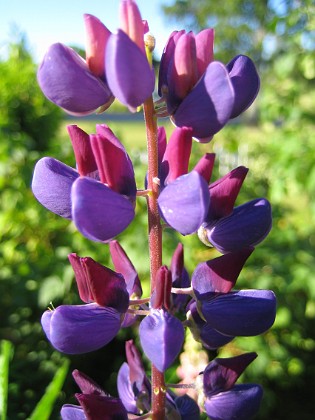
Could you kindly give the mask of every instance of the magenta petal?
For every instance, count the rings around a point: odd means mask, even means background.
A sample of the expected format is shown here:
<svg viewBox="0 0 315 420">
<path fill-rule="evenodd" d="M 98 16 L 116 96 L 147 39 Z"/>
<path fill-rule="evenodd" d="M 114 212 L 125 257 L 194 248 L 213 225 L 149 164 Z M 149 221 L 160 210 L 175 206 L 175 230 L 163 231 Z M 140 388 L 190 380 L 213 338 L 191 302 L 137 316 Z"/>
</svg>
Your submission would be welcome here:
<svg viewBox="0 0 315 420">
<path fill-rule="evenodd" d="M 209 200 L 208 185 L 202 176 L 197 171 L 193 171 L 188 174 L 181 176 L 171 183 L 166 186 L 160 194 L 158 202 L 160 213 L 164 220 L 174 229 L 185 235 L 196 232 L 203 222 L 209 206 Z"/>
<path fill-rule="evenodd" d="M 121 195 L 113 191 L 105 185 L 86 177 L 78 178 L 74 184 L 71 192 L 72 204 L 72 215 L 74 223 L 80 232 L 86 237 L 91 240 L 102 242 L 107 242 L 127 228 L 134 217 L 134 210 L 132 205 L 128 199 Z"/>
<path fill-rule="evenodd" d="M 93 75 L 87 66 L 86 62 L 72 49 L 60 43 L 56 43 L 50 47 L 43 60 L 37 74 L 39 84 L 43 92 L 48 99 L 67 111 L 71 113 L 82 114 L 93 112 L 99 107 L 112 100 L 112 96 L 111 92 L 105 83 L 99 78 Z"/>
<path fill-rule="evenodd" d="M 120 315 L 115 309 L 101 307 L 96 304 L 76 305 L 62 305 L 51 311 L 44 312 L 41 320 L 43 328 L 47 337 L 51 343 L 58 351 L 69 354 L 80 354 L 96 350 L 104 346 L 114 338 L 120 329 Z"/>
<path fill-rule="evenodd" d="M 82 393 L 89 394 L 94 394 L 106 396 L 106 394 L 102 388 L 93 380 L 87 375 L 80 371 L 76 369 L 72 372 L 72 375 L 76 383 L 79 387 Z"/>
<path fill-rule="evenodd" d="M 249 420 L 258 412 L 263 393 L 262 389 L 259 385 L 253 384 L 244 384 L 240 385 L 235 385 L 231 390 L 223 392 L 206 399 L 205 408 L 207 415 L 213 420 Z"/>
<path fill-rule="evenodd" d="M 230 61 L 227 65 L 227 67 L 235 93 L 235 101 L 232 113 L 230 118 L 235 118 L 248 108 L 252 103 L 256 97 L 258 93 L 260 86 L 260 79 L 254 64 L 252 60 L 248 57 L 243 55 L 238 55 Z"/>
<path fill-rule="evenodd" d="M 74 405 L 68 404 L 64 404 L 60 412 L 62 420 L 86 420 L 87 418 L 81 406 Z"/>
<path fill-rule="evenodd" d="M 221 218 L 227 216 L 232 213 L 234 205 L 245 178 L 248 172 L 248 168 L 243 166 L 239 166 L 231 171 L 227 174 L 210 185 L 209 189 L 211 200 L 207 217 L 206 221 L 210 222 L 216 219 Z"/>
<path fill-rule="evenodd" d="M 74 182 L 78 177 L 79 175 L 74 169 L 55 159 L 47 157 L 44 157 L 37 162 L 35 166 L 32 182 L 32 189 L 33 193 L 39 202 L 50 211 L 64 218 L 71 219 L 71 189 Z"/>
<path fill-rule="evenodd" d="M 152 310 L 150 315 L 146 316 L 139 325 L 140 342 L 144 352 L 148 358 L 156 367 L 159 371 L 164 372 L 174 361 L 181 349 L 184 339 L 184 329 L 180 320 L 163 310 Z"/>
<path fill-rule="evenodd" d="M 186 174 L 188 171 L 189 161 L 191 153 L 192 143 L 192 130 L 188 127 L 183 127 L 181 128 L 176 128 L 173 132 L 166 147 L 161 166 L 162 182 L 164 184 L 168 184 L 173 181 L 180 176 Z"/>
<path fill-rule="evenodd" d="M 103 396 L 91 394 L 75 394 L 76 397 L 83 409 L 86 415 L 87 419 L 92 420 L 128 420 L 127 412 L 120 399 L 107 396 Z"/>
<path fill-rule="evenodd" d="M 154 71 L 150 66 L 144 53 L 123 31 L 119 30 L 117 34 L 112 34 L 109 39 L 106 50 L 105 64 L 107 80 L 109 85 L 115 96 L 125 105 L 134 108 L 136 108 L 145 102 L 145 100 L 153 93 L 155 81 Z"/>
<path fill-rule="evenodd" d="M 205 73 L 193 89 L 182 102 L 173 116 L 174 123 L 179 127 L 186 126 L 193 128 L 193 137 L 200 138 L 205 138 L 213 136 L 216 133 L 229 121 L 234 104 L 234 90 L 227 71 L 224 65 L 219 62 L 213 62 L 209 64 Z"/>
<path fill-rule="evenodd" d="M 253 352 L 245 353 L 238 356 L 227 358 L 217 358 L 208 364 L 206 368 L 203 373 L 203 380 L 204 392 L 207 397 L 209 397 L 219 392 L 227 390 L 233 387 L 235 383 L 239 377 L 244 371 L 251 362 L 257 357 L 257 353 Z"/>
<path fill-rule="evenodd" d="M 254 248 L 246 248 L 213 259 L 199 264 L 196 268 L 193 273 L 191 282 L 195 295 L 197 299 L 202 299 L 205 294 L 212 293 L 228 293 L 233 288 L 240 273 L 246 261 L 254 250 Z"/>
<path fill-rule="evenodd" d="M 276 312 L 276 298 L 274 293 L 270 290 L 241 290 L 243 291 L 232 292 L 220 295 L 214 298 L 205 301 L 201 301 L 202 305 L 201 309 L 205 319 L 211 327 L 223 334 L 234 336 L 253 336 L 261 334 L 268 330 L 274 323 Z"/>
</svg>

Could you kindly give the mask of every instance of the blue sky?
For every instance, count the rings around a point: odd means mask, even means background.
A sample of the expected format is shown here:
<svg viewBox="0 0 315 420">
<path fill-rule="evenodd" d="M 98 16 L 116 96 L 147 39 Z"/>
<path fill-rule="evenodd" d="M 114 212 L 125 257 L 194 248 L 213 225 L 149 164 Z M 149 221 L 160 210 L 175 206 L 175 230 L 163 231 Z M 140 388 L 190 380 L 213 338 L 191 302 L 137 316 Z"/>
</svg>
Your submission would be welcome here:
<svg viewBox="0 0 315 420">
<path fill-rule="evenodd" d="M 28 0 L 0 0 L 0 56 L 5 56 L 6 48 L 14 27 L 26 34 L 28 42 L 35 60 L 39 61 L 47 49 L 53 42 L 60 42 L 84 47 L 85 37 L 82 14 L 87 13 L 97 16 L 112 32 L 119 26 L 118 13 L 119 0 Z M 168 23 L 161 11 L 161 4 L 170 4 L 173 0 L 137 0 L 143 18 L 148 20 L 151 31 L 157 39 L 156 53 L 160 55 L 170 32 L 175 29 L 182 29 L 173 23 Z"/>
</svg>

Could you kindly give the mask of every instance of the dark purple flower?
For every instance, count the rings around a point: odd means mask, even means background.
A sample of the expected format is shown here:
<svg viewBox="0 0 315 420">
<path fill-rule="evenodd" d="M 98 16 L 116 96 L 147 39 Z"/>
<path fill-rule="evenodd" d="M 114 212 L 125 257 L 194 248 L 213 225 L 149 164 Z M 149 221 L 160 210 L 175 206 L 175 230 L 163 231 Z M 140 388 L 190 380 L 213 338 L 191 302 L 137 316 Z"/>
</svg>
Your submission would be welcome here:
<svg viewBox="0 0 315 420">
<path fill-rule="evenodd" d="M 269 329 L 274 323 L 276 312 L 276 298 L 274 294 L 271 290 L 254 290 L 248 290 L 234 291 L 224 294 L 219 294 L 214 297 L 210 297 L 200 301 L 202 314 L 207 323 L 214 329 L 223 334 L 230 336 L 252 336 L 261 334 Z"/>
<path fill-rule="evenodd" d="M 211 419 L 220 420 L 230 420 L 235 419 L 246 420 L 252 418 L 257 412 L 259 408 L 262 396 L 262 390 L 260 386 L 255 384 L 249 384 L 235 385 L 236 381 L 249 364 L 257 357 L 257 353 L 247 353 L 237 356 L 223 359 L 219 358 L 215 359 L 208 365 L 203 373 L 203 377 L 204 393 L 206 398 L 204 406 L 207 414 Z"/>
<path fill-rule="evenodd" d="M 117 272 L 122 274 L 124 278 L 129 296 L 130 299 L 139 299 L 142 295 L 142 289 L 138 274 L 135 268 L 124 250 L 120 244 L 115 239 L 109 243 L 111 257 L 116 271 Z M 133 324 L 137 320 L 137 315 L 130 313 L 126 313 L 121 327 L 127 327 Z"/>
<path fill-rule="evenodd" d="M 67 405 L 62 406 L 61 415 L 63 420 L 79 420 L 83 419 L 92 420 L 110 420 L 114 419 L 121 420 L 128 420 L 127 412 L 120 399 L 119 398 L 115 398 L 106 393 L 91 379 L 88 376 L 77 370 L 73 370 L 73 376 L 77 384 L 81 388 L 81 393 L 74 394 L 81 406 Z"/>
<path fill-rule="evenodd" d="M 70 167 L 52 158 L 43 158 L 36 163 L 32 183 L 33 193 L 40 203 L 53 212 L 63 217 L 72 219 L 79 231 L 88 238 L 95 241 L 107 242 L 120 233 L 130 224 L 134 217 L 134 205 L 136 194 L 136 187 L 133 167 L 130 159 L 123 146 L 109 128 L 105 125 L 96 125 L 97 134 L 89 136 L 82 130 L 76 126 L 70 126 L 68 130 L 74 147 L 77 164 L 78 172 Z"/>
<path fill-rule="evenodd" d="M 179 243 L 173 254 L 171 261 L 170 267 L 172 278 L 172 287 L 179 288 L 186 288 L 190 286 L 190 280 L 189 275 L 184 265 L 184 251 L 183 244 Z M 187 301 L 188 295 L 177 295 L 173 293 L 172 296 L 172 309 L 178 310 L 184 307 Z"/>
<path fill-rule="evenodd" d="M 151 310 L 151 314 L 145 317 L 141 322 L 139 328 L 140 341 L 144 352 L 148 358 L 156 367 L 159 371 L 164 372 L 174 361 L 181 349 L 184 339 L 184 329 L 180 320 L 173 316 L 169 313 L 162 309 Z"/>
<path fill-rule="evenodd" d="M 233 212 L 229 216 L 221 218 L 209 224 L 204 224 L 201 228 L 201 235 L 207 239 L 215 248 L 223 254 L 236 251 L 242 248 L 255 246 L 264 240 L 270 231 L 272 226 L 272 221 L 271 206 L 268 200 L 264 198 L 256 199 L 234 208 Z"/>
<path fill-rule="evenodd" d="M 246 261 L 253 252 L 254 248 L 246 248 L 213 259 L 199 264 L 193 272 L 191 283 L 197 300 L 215 296 L 218 293 L 229 293 L 234 286 L 241 271 Z"/>
<path fill-rule="evenodd" d="M 125 279 L 122 275 L 100 264 L 89 257 L 80 257 L 76 254 L 72 253 L 68 257 L 74 271 L 80 297 L 83 302 L 88 303 L 95 302 L 99 305 L 105 307 L 112 307 L 121 313 L 125 313 L 129 305 L 129 295 L 127 291 Z"/>
<path fill-rule="evenodd" d="M 121 3 L 120 13 L 122 30 L 118 30 L 117 34 L 112 34 L 109 39 L 106 49 L 105 59 L 106 75 L 110 88 L 114 94 L 124 105 L 128 106 L 130 110 L 134 110 L 143 103 L 151 96 L 154 89 L 155 81 L 154 69 L 150 65 L 146 56 L 143 37 L 145 28 L 138 8 L 136 4 L 133 0 L 126 0 Z"/>
<path fill-rule="evenodd" d="M 200 315 L 197 308 L 197 301 L 191 301 L 188 308 L 187 315 L 187 326 L 191 331 L 195 340 L 202 343 L 204 347 L 213 350 L 217 349 L 223 346 L 233 340 L 235 336 L 228 336 L 219 332 L 210 326 Z"/>
<path fill-rule="evenodd" d="M 42 326 L 47 337 L 51 343 L 58 351 L 69 354 L 78 354 L 85 353 L 96 350 L 104 346 L 114 338 L 120 329 L 121 319 L 121 315 L 116 309 L 108 307 L 102 307 L 94 303 L 82 305 L 62 305 L 52 310 L 45 311 L 41 319 Z"/>
<path fill-rule="evenodd" d="M 123 276 L 100 264 L 89 257 L 82 258 L 73 253 L 69 255 L 69 260 L 74 271 L 80 297 L 87 305 L 61 305 L 55 309 L 44 312 L 41 322 L 47 337 L 53 346 L 59 351 L 70 354 L 77 354 L 92 351 L 104 346 L 114 338 L 120 329 L 123 317 L 129 306 L 129 296 Z"/>
<path fill-rule="evenodd" d="M 213 47 L 214 33 L 213 29 L 206 29 L 198 34 L 186 33 L 184 30 L 172 33 L 167 43 L 162 56 L 160 68 L 158 92 L 161 98 L 166 101 L 167 111 L 176 125 L 180 127 L 184 125 L 192 127 L 194 137 L 202 142 L 208 142 L 230 119 L 237 116 L 249 107 L 257 95 L 260 83 L 258 74 L 252 61 L 246 56 L 236 56 L 226 67 L 221 63 L 213 61 Z"/>
<path fill-rule="evenodd" d="M 123 363 L 118 373 L 117 380 L 117 385 L 119 396 L 128 412 L 135 414 L 139 414 L 142 412 L 150 411 L 151 401 L 151 385 L 149 379 L 147 378 L 140 354 L 132 340 L 126 341 L 126 351 L 127 363 Z"/>
<path fill-rule="evenodd" d="M 259 409 L 263 393 L 261 386 L 256 384 L 243 384 L 239 385 L 236 385 L 229 390 L 212 396 L 211 398 L 206 399 L 204 407 L 208 416 L 214 420 L 248 420 L 254 417 L 257 413 Z"/>
<path fill-rule="evenodd" d="M 110 106 L 114 99 L 112 92 L 109 88 L 105 77 L 104 58 L 106 46 L 111 33 L 97 18 L 91 15 L 84 15 L 87 37 L 87 42 L 86 61 L 82 58 L 72 49 L 62 44 L 58 43 L 52 45 L 47 52 L 38 70 L 38 81 L 41 88 L 46 97 L 69 113 L 77 115 L 83 115 L 91 113 L 101 107 L 103 111 Z"/>
</svg>

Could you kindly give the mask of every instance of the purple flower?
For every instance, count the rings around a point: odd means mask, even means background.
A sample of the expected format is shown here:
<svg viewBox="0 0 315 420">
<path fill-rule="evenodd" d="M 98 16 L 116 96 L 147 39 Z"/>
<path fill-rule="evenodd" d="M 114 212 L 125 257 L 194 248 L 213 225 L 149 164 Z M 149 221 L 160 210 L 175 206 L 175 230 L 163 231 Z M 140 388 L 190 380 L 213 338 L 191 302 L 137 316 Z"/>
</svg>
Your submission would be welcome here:
<svg viewBox="0 0 315 420">
<path fill-rule="evenodd" d="M 107 242 L 124 230 L 134 218 L 134 205 L 136 194 L 136 187 L 133 167 L 129 157 L 123 146 L 106 125 L 96 125 L 96 134 L 89 136 L 82 130 L 76 126 L 70 126 L 69 131 L 76 157 L 78 171 L 52 158 L 45 157 L 38 161 L 35 167 L 32 183 L 32 190 L 39 202 L 51 211 L 61 216 L 72 220 L 80 232 L 89 239 L 102 242 Z"/>
<path fill-rule="evenodd" d="M 150 411 L 151 399 L 151 385 L 149 380 L 146 375 L 139 351 L 134 344 L 132 340 L 128 340 L 125 345 L 126 351 L 127 363 L 123 363 L 118 373 L 117 380 L 117 385 L 119 396 L 129 413 L 138 414 L 145 412 Z"/>
<path fill-rule="evenodd" d="M 106 76 L 111 90 L 118 99 L 132 111 L 142 104 L 151 96 L 154 89 L 155 81 L 154 69 L 150 65 L 146 56 L 143 37 L 145 28 L 138 8 L 134 0 L 126 0 L 121 2 L 120 8 L 121 25 L 122 27 L 117 33 L 110 36 L 106 49 L 105 59 L 106 67 Z"/>
<path fill-rule="evenodd" d="M 204 300 L 199 301 L 201 305 L 201 312 L 208 325 L 222 334 L 229 336 L 253 336 L 261 334 L 268 330 L 273 325 L 276 314 L 276 298 L 274 294 L 271 290 L 257 290 L 254 289 L 250 290 L 232 291 L 228 293 L 218 294 L 214 297 L 209 297 Z"/>
<path fill-rule="evenodd" d="M 74 254 L 70 254 L 69 259 L 74 271 L 80 297 L 86 304 L 84 305 L 61 305 L 55 309 L 44 312 L 41 320 L 44 331 L 51 344 L 59 351 L 70 354 L 78 354 L 93 351 L 105 345 L 115 337 L 120 328 L 123 314 L 126 312 L 129 305 L 129 297 L 123 276 L 98 263 L 89 257 L 81 258 Z"/>
<path fill-rule="evenodd" d="M 214 349 L 226 344 L 236 336 L 248 336 L 259 335 L 271 327 L 275 319 L 276 311 L 276 299 L 274 293 L 269 290 L 254 290 L 232 291 L 241 270 L 246 261 L 253 251 L 253 248 L 248 248 L 216 258 L 198 265 L 192 276 L 192 286 L 196 300 L 189 303 L 187 317 L 189 326 L 197 340 L 202 342 L 207 348 Z"/>
<path fill-rule="evenodd" d="M 234 208 L 233 212 L 229 216 L 221 218 L 214 222 L 208 224 L 204 224 L 202 228 L 202 235 L 206 237 L 209 242 L 219 251 L 223 254 L 236 251 L 241 248 L 255 246 L 264 240 L 270 231 L 272 226 L 272 221 L 271 206 L 268 200 L 264 198 L 256 199 Z"/>
<path fill-rule="evenodd" d="M 156 366 L 159 371 L 164 372 L 174 361 L 181 349 L 184 339 L 184 328 L 179 320 L 168 312 L 163 309 L 151 310 L 151 314 L 145 317 L 141 322 L 139 328 L 139 332 L 141 345 L 145 354 L 152 363 Z"/>
<path fill-rule="evenodd" d="M 189 126 L 193 128 L 193 136 L 202 142 L 208 142 L 230 119 L 237 116 L 249 107 L 257 95 L 260 84 L 259 77 L 252 61 L 248 57 L 240 55 L 236 57 L 226 66 L 213 60 L 213 47 L 214 33 L 213 29 L 206 29 L 198 34 L 186 33 L 184 30 L 172 33 L 167 43 L 162 56 L 160 68 L 158 92 L 162 99 L 166 101 L 168 113 L 178 127 Z"/>
<path fill-rule="evenodd" d="M 205 409 L 207 414 L 211 419 L 218 420 L 230 420 L 235 419 L 246 420 L 252 418 L 257 412 L 259 408 L 262 396 L 262 390 L 260 386 L 255 384 L 249 384 L 235 385 L 236 381 L 249 364 L 257 357 L 257 353 L 248 353 L 225 359 L 219 358 L 215 359 L 208 365 L 203 373 L 203 382 L 205 398 Z"/>
<path fill-rule="evenodd" d="M 188 172 L 189 161 L 191 152 L 192 142 L 192 130 L 187 127 L 181 127 L 174 130 L 167 144 L 166 139 L 165 129 L 159 127 L 158 136 L 159 166 L 159 175 L 161 187 L 161 191 L 158 199 L 159 211 L 161 216 L 167 224 L 184 235 L 195 233 L 203 222 L 208 211 L 209 203 L 209 198 L 208 187 L 203 175 L 196 171 Z"/>
<path fill-rule="evenodd" d="M 71 405 L 67 404 L 62 407 L 61 416 L 63 420 L 82 420 L 86 419 L 101 420 L 110 420 L 114 419 L 121 420 L 128 420 L 127 412 L 120 399 L 112 397 L 104 392 L 95 382 L 86 375 L 77 370 L 73 370 L 73 376 L 77 384 L 81 388 L 81 393 L 74 394 L 81 406 Z"/>
<path fill-rule="evenodd" d="M 123 276 L 125 281 L 128 294 L 130 299 L 139 299 L 142 295 L 142 289 L 138 274 L 135 268 L 124 250 L 120 244 L 115 239 L 109 243 L 111 257 L 115 268 L 116 272 L 121 273 Z M 127 327 L 133 324 L 137 320 L 137 315 L 130 313 L 126 313 L 121 327 Z"/>
<path fill-rule="evenodd" d="M 69 354 L 78 354 L 85 353 L 99 349 L 109 343 L 117 334 L 120 328 L 121 320 L 121 315 L 116 309 L 108 307 L 102 307 L 94 303 L 82 305 L 62 305 L 52 310 L 45 311 L 41 319 L 43 329 L 48 339 L 51 343 L 58 351 Z"/>
<path fill-rule="evenodd" d="M 87 36 L 87 48 L 86 61 L 82 58 L 72 49 L 60 43 L 53 44 L 49 49 L 44 57 L 37 74 L 39 84 L 46 97 L 69 113 L 77 115 L 83 115 L 91 113 L 101 107 L 103 111 L 110 106 L 114 98 L 105 78 L 104 57 L 106 46 L 111 33 L 96 17 L 89 15 L 85 15 L 85 21 Z"/>
<path fill-rule="evenodd" d="M 223 254 L 254 246 L 263 241 L 270 231 L 272 226 L 272 216 L 270 203 L 264 198 L 253 200 L 235 208 L 234 205 L 241 187 L 248 172 L 247 168 L 241 166 L 236 168 L 215 182 L 209 185 L 210 203 L 207 214 L 201 227 L 198 232 L 199 237 L 205 244 L 214 246 L 219 251 Z"/>
</svg>

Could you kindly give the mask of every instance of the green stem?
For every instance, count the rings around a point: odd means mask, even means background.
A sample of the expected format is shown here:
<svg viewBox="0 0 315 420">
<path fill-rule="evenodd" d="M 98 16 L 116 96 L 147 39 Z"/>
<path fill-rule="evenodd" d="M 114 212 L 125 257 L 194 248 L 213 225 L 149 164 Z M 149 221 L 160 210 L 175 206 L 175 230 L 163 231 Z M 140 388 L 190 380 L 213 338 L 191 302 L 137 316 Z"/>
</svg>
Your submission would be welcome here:
<svg viewBox="0 0 315 420">
<path fill-rule="evenodd" d="M 148 233 L 150 261 L 151 294 L 155 287 L 155 280 L 157 272 L 162 264 L 162 228 L 161 226 L 157 200 L 159 192 L 159 185 L 157 181 L 158 177 L 158 149 L 157 122 L 152 98 L 149 98 L 144 104 L 144 116 L 146 127 L 148 158 L 148 189 L 152 192 L 147 196 L 148 218 Z M 165 398 L 166 392 L 164 374 L 158 371 L 156 367 L 152 365 L 151 377 L 152 385 L 152 420 L 165 420 Z"/>
</svg>

